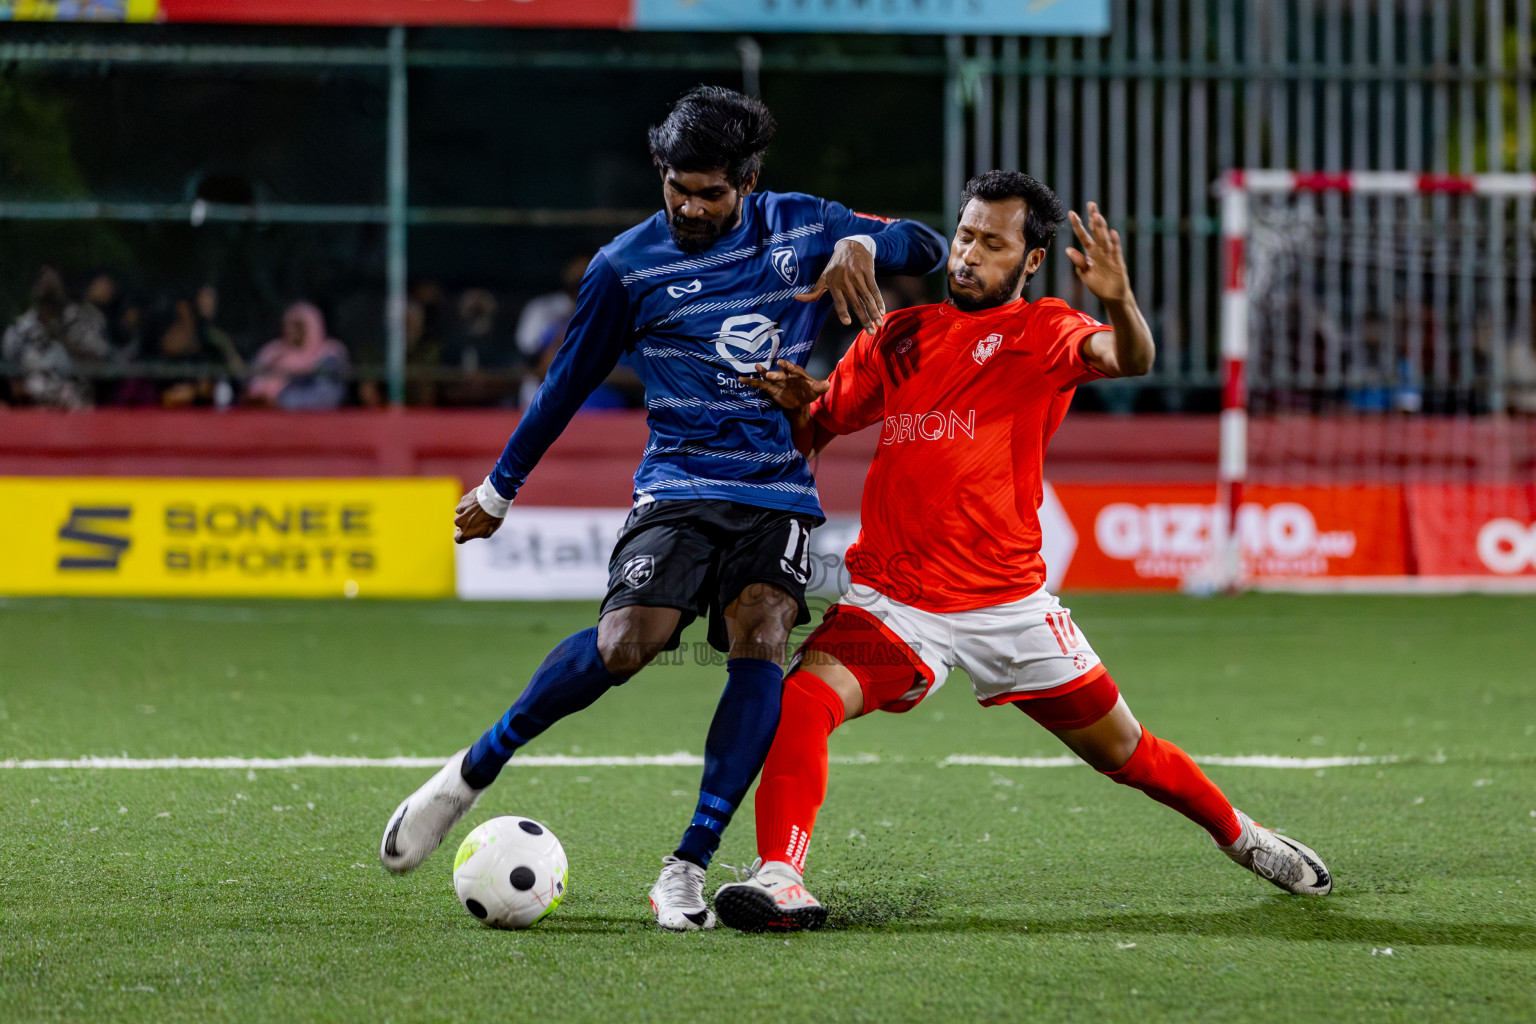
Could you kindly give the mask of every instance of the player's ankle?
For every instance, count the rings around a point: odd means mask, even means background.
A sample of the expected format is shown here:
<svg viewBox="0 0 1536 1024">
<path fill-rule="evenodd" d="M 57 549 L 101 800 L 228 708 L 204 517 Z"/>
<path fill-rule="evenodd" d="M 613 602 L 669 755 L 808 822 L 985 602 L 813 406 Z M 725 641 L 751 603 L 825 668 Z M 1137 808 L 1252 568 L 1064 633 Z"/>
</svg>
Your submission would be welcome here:
<svg viewBox="0 0 1536 1024">
<path fill-rule="evenodd" d="M 759 868 L 759 873 L 771 872 L 777 874 L 786 874 L 791 875 L 797 880 L 803 881 L 803 874 L 792 865 L 782 860 L 765 860 Z"/>
<path fill-rule="evenodd" d="M 1256 842 L 1256 837 L 1248 821 L 1238 816 L 1239 832 L 1237 836 L 1231 843 L 1223 844 L 1216 840 L 1216 844 L 1221 851 L 1230 855 L 1241 855 L 1247 852 Z"/>
</svg>

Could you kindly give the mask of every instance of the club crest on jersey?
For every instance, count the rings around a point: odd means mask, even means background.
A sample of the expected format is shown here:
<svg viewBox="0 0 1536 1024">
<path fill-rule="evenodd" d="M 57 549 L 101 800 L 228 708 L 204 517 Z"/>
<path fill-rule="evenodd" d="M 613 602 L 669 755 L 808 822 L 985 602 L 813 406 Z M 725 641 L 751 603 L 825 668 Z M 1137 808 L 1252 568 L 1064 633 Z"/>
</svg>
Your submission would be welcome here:
<svg viewBox="0 0 1536 1024">
<path fill-rule="evenodd" d="M 799 266 L 796 252 L 794 248 L 786 246 L 774 249 L 770 254 L 770 260 L 774 269 L 788 285 L 793 286 L 799 282 Z"/>
<path fill-rule="evenodd" d="M 777 349 L 777 342 L 782 332 L 776 322 L 756 313 L 727 318 L 716 333 L 716 352 L 742 374 L 754 373 L 758 364 L 770 362 Z"/>
<path fill-rule="evenodd" d="M 654 573 L 654 556 L 649 554 L 635 556 L 629 559 L 623 564 L 620 570 L 620 578 L 624 585 L 633 589 L 641 587 L 651 580 Z"/>
<path fill-rule="evenodd" d="M 1003 339 L 1001 334 L 994 333 L 977 342 L 972 354 L 975 361 L 978 365 L 984 365 L 1001 346 Z"/>
<path fill-rule="evenodd" d="M 680 299 L 690 295 L 698 293 L 702 288 L 702 283 L 700 279 L 695 279 L 686 285 L 669 285 L 667 288 L 668 295 L 675 299 Z"/>
</svg>

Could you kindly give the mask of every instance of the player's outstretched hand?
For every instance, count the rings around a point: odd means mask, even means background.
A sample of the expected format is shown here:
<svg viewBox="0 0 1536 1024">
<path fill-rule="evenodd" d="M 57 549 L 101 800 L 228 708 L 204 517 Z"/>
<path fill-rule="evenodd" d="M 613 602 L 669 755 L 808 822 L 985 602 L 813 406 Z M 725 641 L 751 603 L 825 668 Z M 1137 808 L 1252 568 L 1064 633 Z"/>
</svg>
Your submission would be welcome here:
<svg viewBox="0 0 1536 1024">
<path fill-rule="evenodd" d="M 1087 225 L 1074 211 L 1069 213 L 1071 227 L 1082 248 L 1066 248 L 1066 254 L 1075 267 L 1077 275 L 1090 292 L 1103 302 L 1111 302 L 1127 298 L 1132 292 L 1122 253 L 1119 231 L 1111 230 L 1095 202 L 1089 202 Z"/>
<path fill-rule="evenodd" d="M 456 508 L 454 538 L 455 542 L 461 544 L 469 540 L 489 537 L 502 525 L 503 519 L 489 514 L 479 503 L 476 492 L 472 490 L 462 497 Z"/>
<path fill-rule="evenodd" d="M 873 335 L 883 323 L 885 308 L 876 280 L 874 257 L 864 245 L 849 239 L 842 239 L 836 245 L 832 256 L 812 290 L 793 296 L 799 302 L 813 302 L 830 293 L 836 314 L 844 325 L 851 325 L 855 316 L 866 333 Z"/>
<path fill-rule="evenodd" d="M 830 390 L 830 382 L 812 377 L 801 367 L 788 360 L 780 359 L 777 363 L 779 370 L 768 370 L 762 363 L 757 366 L 757 375 L 737 378 L 742 382 L 763 392 L 779 406 L 790 411 L 808 408 L 816 399 Z"/>
</svg>

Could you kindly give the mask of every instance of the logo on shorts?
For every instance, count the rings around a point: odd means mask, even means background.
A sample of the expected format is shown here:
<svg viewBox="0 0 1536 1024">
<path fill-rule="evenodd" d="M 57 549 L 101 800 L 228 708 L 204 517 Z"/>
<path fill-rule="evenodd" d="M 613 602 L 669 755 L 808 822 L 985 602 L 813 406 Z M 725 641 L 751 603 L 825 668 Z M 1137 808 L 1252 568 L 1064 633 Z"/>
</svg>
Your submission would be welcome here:
<svg viewBox="0 0 1536 1024">
<path fill-rule="evenodd" d="M 809 578 L 808 566 L 803 568 L 795 564 L 787 556 L 781 559 L 781 569 L 787 574 L 793 577 L 799 584 L 803 585 L 807 583 Z"/>
<path fill-rule="evenodd" d="M 1079 671 L 1086 671 L 1088 667 L 1088 659 L 1084 654 L 1079 653 L 1074 656 L 1074 666 Z"/>
<path fill-rule="evenodd" d="M 774 269 L 788 285 L 793 286 L 797 284 L 799 279 L 799 268 L 796 251 L 791 247 L 780 247 L 771 251 L 770 260 Z"/>
<path fill-rule="evenodd" d="M 654 573 L 654 556 L 646 554 L 636 556 L 629 559 L 623 564 L 620 570 L 620 580 L 627 586 L 633 589 L 641 587 L 650 581 Z"/>
<path fill-rule="evenodd" d="M 993 333 L 978 342 L 972 354 L 978 365 L 984 365 L 1001 346 L 1003 339 L 1001 334 Z"/>
</svg>

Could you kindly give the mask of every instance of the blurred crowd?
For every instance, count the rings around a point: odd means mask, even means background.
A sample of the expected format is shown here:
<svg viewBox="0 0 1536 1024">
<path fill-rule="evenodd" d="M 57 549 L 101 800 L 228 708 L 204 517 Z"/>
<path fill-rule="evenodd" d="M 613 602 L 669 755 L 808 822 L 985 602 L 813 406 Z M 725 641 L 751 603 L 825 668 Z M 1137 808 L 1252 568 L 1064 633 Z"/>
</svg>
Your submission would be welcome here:
<svg viewBox="0 0 1536 1024">
<path fill-rule="evenodd" d="M 363 337 L 337 337 L 320 302 L 299 299 L 285 306 L 266 329 L 248 324 L 235 331 L 222 321 L 219 292 L 212 283 L 143 299 L 129 295 L 116 276 L 105 271 L 88 275 L 71 288 L 59 271 L 45 265 L 35 276 L 28 306 L 0 334 L 0 403 L 71 410 L 99 407 L 200 407 L 263 406 L 295 411 L 381 406 L 390 399 L 384 379 L 383 301 L 375 295 L 345 297 L 333 309 Z M 532 396 L 563 340 L 588 254 L 576 254 L 564 263 L 558 288 L 511 308 L 490 289 L 472 286 L 452 294 L 431 279 L 411 285 L 405 319 L 407 405 L 520 406 Z M 644 404 L 637 378 L 628 370 L 604 389 L 605 408 L 628 408 Z"/>
<path fill-rule="evenodd" d="M 45 265 L 34 278 L 29 306 L 6 327 L 0 341 L 0 404 L 74 410 L 98 407 L 221 408 L 252 406 L 301 411 L 383 406 L 390 400 L 384 373 L 382 297 L 373 295 L 343 297 L 331 306 L 332 321 L 317 301 L 293 300 L 264 331 L 259 324 L 232 329 L 221 320 L 219 291 L 212 283 L 139 301 L 110 272 L 87 274 L 71 288 L 63 274 Z M 405 319 L 406 369 L 405 404 L 418 407 L 526 407 L 562 345 L 590 253 L 575 253 L 559 266 L 558 287 L 520 302 L 507 301 L 483 286 L 451 291 L 430 278 L 410 285 Z M 626 357 L 582 408 L 586 411 L 644 407 L 644 388 Z M 807 363 L 813 373 L 826 376 L 855 335 L 831 318 Z M 881 286 L 890 311 L 930 300 L 920 279 L 895 277 Z"/>
</svg>

